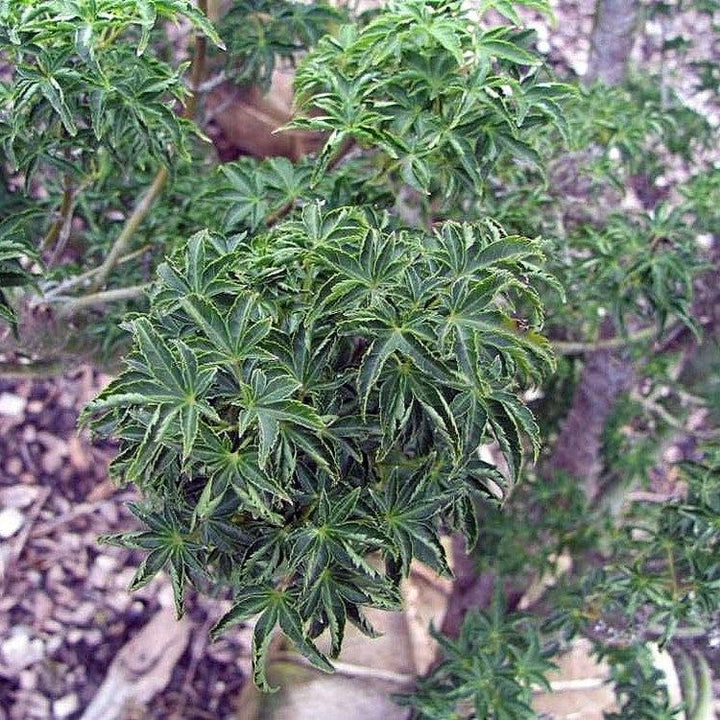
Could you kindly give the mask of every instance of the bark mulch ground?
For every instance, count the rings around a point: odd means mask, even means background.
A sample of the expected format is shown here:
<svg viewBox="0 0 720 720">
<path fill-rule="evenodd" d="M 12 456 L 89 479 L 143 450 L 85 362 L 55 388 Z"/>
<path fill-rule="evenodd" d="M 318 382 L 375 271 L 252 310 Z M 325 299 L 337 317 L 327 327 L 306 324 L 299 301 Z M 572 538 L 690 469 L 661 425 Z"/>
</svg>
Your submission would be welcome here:
<svg viewBox="0 0 720 720">
<path fill-rule="evenodd" d="M 132 595 L 127 590 L 140 558 L 125 549 L 97 544 L 98 535 L 134 529 L 136 522 L 124 505 L 134 497 L 134 490 L 115 487 L 107 478 L 107 466 L 115 448 L 109 443 L 92 444 L 86 433 L 76 433 L 78 411 L 108 379 L 87 366 L 58 379 L 0 381 L 0 720 L 80 719 L 108 674 L 108 668 L 123 647 L 159 611 L 168 598 L 167 580 L 159 579 Z M 169 683 L 135 718 L 233 718 L 233 702 L 244 679 L 240 661 L 248 654 L 237 634 L 208 645 L 207 628 L 221 614 L 223 602 L 190 597 L 188 605 L 192 639 L 172 671 Z"/>
</svg>

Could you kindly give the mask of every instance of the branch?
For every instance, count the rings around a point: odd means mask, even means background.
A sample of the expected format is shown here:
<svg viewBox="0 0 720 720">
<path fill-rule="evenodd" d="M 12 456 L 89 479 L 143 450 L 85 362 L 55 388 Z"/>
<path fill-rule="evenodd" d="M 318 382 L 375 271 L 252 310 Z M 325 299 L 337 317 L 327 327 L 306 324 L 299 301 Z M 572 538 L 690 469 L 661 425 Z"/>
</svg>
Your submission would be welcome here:
<svg viewBox="0 0 720 720">
<path fill-rule="evenodd" d="M 56 242 L 62 229 L 66 225 L 68 216 L 69 216 L 74 205 L 74 192 L 66 177 L 60 208 L 57 216 L 51 225 L 46 235 L 41 244 L 41 251 L 49 250 Z"/>
<path fill-rule="evenodd" d="M 620 84 L 625 78 L 628 60 L 633 47 L 638 17 L 639 3 L 635 0 L 597 0 L 594 23 L 590 41 L 590 51 L 588 61 L 588 70 L 585 80 L 588 84 L 598 80 L 610 85 Z"/>
<path fill-rule="evenodd" d="M 120 257 L 124 254 L 134 234 L 141 223 L 145 219 L 156 199 L 160 194 L 168 178 L 168 169 L 163 165 L 156 175 L 151 185 L 126 221 L 120 233 L 103 263 L 97 268 L 96 276 L 91 289 L 96 290 L 105 285 L 108 276 Z"/>
<path fill-rule="evenodd" d="M 51 301 L 66 292 L 82 284 L 93 277 L 99 272 L 100 268 L 96 267 L 80 274 L 67 279 L 44 293 L 43 299 L 47 301 Z M 123 256 L 116 262 L 116 267 L 130 261 L 143 254 L 153 247 L 150 243 L 136 250 Z"/>
<path fill-rule="evenodd" d="M 82 309 L 117 301 L 135 299 L 142 296 L 150 286 L 150 283 L 142 285 L 109 290 L 93 293 L 70 300 L 61 305 L 58 314 L 61 317 L 67 317 Z"/>
<path fill-rule="evenodd" d="M 584 354 L 597 351 L 617 349 L 649 339 L 655 334 L 655 328 L 646 328 L 635 333 L 625 336 L 618 336 L 606 339 L 598 340 L 594 342 L 552 341 L 552 347 L 557 354 L 566 355 Z"/>
<path fill-rule="evenodd" d="M 342 675 L 353 678 L 367 678 L 390 682 L 403 685 L 413 683 L 416 678 L 414 675 L 404 674 L 356 664 L 333 660 L 332 664 L 336 674 Z M 312 664 L 302 656 L 291 652 L 279 652 L 273 656 L 273 661 L 281 661 L 290 662 L 310 668 L 315 668 Z"/>
<path fill-rule="evenodd" d="M 119 259 L 125 252 L 138 227 L 148 214 L 158 196 L 160 195 L 167 181 L 169 174 L 167 167 L 163 166 L 158 171 L 151 185 L 126 221 L 119 235 L 115 241 L 107 257 L 99 267 L 94 281 L 92 285 L 92 290 L 97 290 L 105 285 L 108 276 Z M 183 118 L 192 119 L 196 110 L 198 93 L 205 70 L 206 50 L 207 45 L 206 38 L 199 31 L 195 38 L 195 53 L 193 58 L 191 74 L 191 95 L 184 109 Z M 202 12 L 207 13 L 207 0 L 199 0 L 198 7 Z"/>
<path fill-rule="evenodd" d="M 0 378 L 7 379 L 40 378 L 45 378 L 59 374 L 63 369 L 63 364 L 59 361 L 38 361 L 29 363 L 13 362 L 0 362 Z"/>
<path fill-rule="evenodd" d="M 197 103 L 205 73 L 207 46 L 207 39 L 200 29 L 197 29 L 195 39 L 195 50 L 192 65 L 190 83 L 191 95 L 184 109 L 183 116 L 187 119 L 192 119 L 195 115 L 197 108 Z M 207 0 L 198 0 L 198 8 L 203 14 L 207 15 Z"/>
<path fill-rule="evenodd" d="M 562 425 L 550 456 L 540 471 L 541 479 L 550 480 L 560 471 L 575 478 L 583 485 L 587 498 L 592 502 L 597 498 L 602 462 L 601 452 L 603 432 L 607 421 L 618 399 L 632 388 L 635 377 L 635 369 L 631 362 L 616 351 L 617 343 L 621 338 L 611 337 L 599 341 L 615 343 L 609 348 L 597 349 L 592 346 L 585 359 L 582 372 L 575 390 L 571 408 Z M 607 336 L 613 332 L 612 325 L 608 320 L 600 332 Z M 626 342 L 623 338 L 620 347 Z"/>
</svg>

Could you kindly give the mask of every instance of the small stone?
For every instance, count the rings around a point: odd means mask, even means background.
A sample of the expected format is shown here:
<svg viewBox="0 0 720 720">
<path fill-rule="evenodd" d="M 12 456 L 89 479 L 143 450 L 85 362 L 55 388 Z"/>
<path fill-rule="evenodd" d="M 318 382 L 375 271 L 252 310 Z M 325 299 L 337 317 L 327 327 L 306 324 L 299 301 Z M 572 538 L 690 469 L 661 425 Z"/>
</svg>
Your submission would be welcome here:
<svg viewBox="0 0 720 720">
<path fill-rule="evenodd" d="M 32 690 L 36 688 L 37 682 L 37 674 L 32 670 L 24 670 L 19 673 L 19 684 L 22 690 Z"/>
<path fill-rule="evenodd" d="M 95 606 L 90 602 L 82 602 L 74 612 L 72 618 L 74 624 L 82 626 L 88 625 L 91 622 L 95 615 Z"/>
<path fill-rule="evenodd" d="M 63 643 L 63 638 L 60 634 L 50 636 L 46 641 L 46 649 L 47 655 L 52 655 L 58 651 L 62 647 Z"/>
<path fill-rule="evenodd" d="M 0 415 L 19 417 L 23 415 L 26 407 L 27 401 L 26 399 L 10 393 L 5 392 L 0 394 Z"/>
<path fill-rule="evenodd" d="M 76 712 L 79 708 L 79 703 L 78 696 L 74 693 L 70 693 L 57 700 L 53 704 L 53 717 L 59 720 L 63 720 Z"/>
<path fill-rule="evenodd" d="M 47 582 L 49 586 L 53 587 L 62 584 L 65 580 L 65 573 L 62 568 L 59 564 L 55 564 L 48 570 L 45 577 Z"/>
<path fill-rule="evenodd" d="M 0 538 L 7 539 L 11 537 L 20 530 L 24 523 L 24 516 L 16 507 L 6 507 L 0 511 Z"/>
<path fill-rule="evenodd" d="M 44 407 L 44 402 L 41 400 L 31 400 L 27 406 L 27 410 L 29 414 L 39 414 L 43 411 Z"/>
<path fill-rule="evenodd" d="M 116 588 L 127 590 L 135 574 L 135 569 L 128 567 L 115 574 L 113 583 Z"/>
<path fill-rule="evenodd" d="M 107 502 L 102 504 L 99 508 L 100 513 L 104 519 L 109 525 L 116 525 L 119 519 L 118 509 L 115 503 Z"/>
<path fill-rule="evenodd" d="M 43 625 L 43 631 L 49 634 L 55 635 L 59 635 L 64 633 L 65 629 L 62 624 L 51 618 L 48 618 Z"/>
<path fill-rule="evenodd" d="M 38 491 L 36 487 L 20 485 L 3 488 L 0 492 L 0 506 L 7 508 L 25 508 L 32 504 L 37 497 Z M 19 458 L 12 458 L 7 462 L 6 469 L 14 461 L 18 461 L 20 469 L 18 472 L 12 472 L 8 469 L 11 474 L 18 475 L 22 468 L 22 463 Z"/>
<path fill-rule="evenodd" d="M 85 447 L 78 436 L 72 436 L 68 442 L 68 448 L 70 461 L 74 468 L 79 471 L 82 472 L 86 471 L 90 466 L 91 459 L 88 455 Z"/>
<path fill-rule="evenodd" d="M 6 664 L 16 671 L 22 670 L 40 660 L 44 657 L 45 651 L 44 644 L 42 640 L 38 638 L 31 638 L 26 628 L 16 628 L 13 634 L 0 645 L 0 652 Z"/>
<path fill-rule="evenodd" d="M 93 629 L 88 631 L 84 634 L 84 638 L 85 642 L 88 646 L 93 647 L 97 646 L 101 644 L 103 640 L 103 635 L 101 631 L 97 629 Z"/>
<path fill-rule="evenodd" d="M 84 635 L 83 631 L 77 629 L 74 629 L 67 631 L 66 640 L 69 645 L 75 645 L 79 643 L 83 639 Z"/>
<path fill-rule="evenodd" d="M 6 463 L 5 468 L 8 475 L 13 476 L 19 476 L 22 472 L 23 468 L 23 464 L 21 458 L 17 457 L 11 457 Z"/>
<path fill-rule="evenodd" d="M 116 559 L 106 555 L 101 555 L 96 558 L 89 574 L 88 583 L 93 587 L 104 588 L 108 585 L 110 580 L 117 565 Z"/>
<path fill-rule="evenodd" d="M 128 592 L 117 592 L 110 595 L 106 601 L 109 608 L 121 615 L 125 613 L 132 601 L 131 597 Z"/>
<path fill-rule="evenodd" d="M 49 475 L 53 475 L 58 472 L 64 463 L 64 456 L 53 450 L 44 454 L 41 461 L 42 469 Z"/>
<path fill-rule="evenodd" d="M 53 607 L 53 602 L 46 593 L 39 591 L 32 596 L 32 610 L 34 614 L 35 621 L 41 624 L 52 615 Z"/>
</svg>

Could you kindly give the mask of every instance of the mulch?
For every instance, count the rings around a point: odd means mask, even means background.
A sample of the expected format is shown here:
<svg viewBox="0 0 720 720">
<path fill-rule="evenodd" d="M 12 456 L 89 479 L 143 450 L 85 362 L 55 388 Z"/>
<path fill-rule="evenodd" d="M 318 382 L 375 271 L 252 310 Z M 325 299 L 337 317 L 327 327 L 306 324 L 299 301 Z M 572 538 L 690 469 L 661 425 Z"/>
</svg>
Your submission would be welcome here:
<svg viewBox="0 0 720 720">
<path fill-rule="evenodd" d="M 168 580 L 160 577 L 132 595 L 127 590 L 141 556 L 121 548 L 97 544 L 98 535 L 135 529 L 137 522 L 124 505 L 136 496 L 132 489 L 115 487 L 107 478 L 107 469 L 115 447 L 110 443 L 93 443 L 86 432 L 76 432 L 77 415 L 82 406 L 97 393 L 109 378 L 86 366 L 57 379 L 0 381 L 0 720 L 79 719 L 105 678 L 109 665 L 123 646 L 158 612 L 168 592 Z M 187 611 L 193 625 L 193 639 L 175 668 L 169 684 L 139 715 L 122 715 L 126 718 L 234 718 L 234 703 L 244 678 L 237 661 L 248 653 L 233 635 L 209 646 L 207 628 L 221 613 L 220 601 L 199 598 L 190 593 Z"/>
</svg>

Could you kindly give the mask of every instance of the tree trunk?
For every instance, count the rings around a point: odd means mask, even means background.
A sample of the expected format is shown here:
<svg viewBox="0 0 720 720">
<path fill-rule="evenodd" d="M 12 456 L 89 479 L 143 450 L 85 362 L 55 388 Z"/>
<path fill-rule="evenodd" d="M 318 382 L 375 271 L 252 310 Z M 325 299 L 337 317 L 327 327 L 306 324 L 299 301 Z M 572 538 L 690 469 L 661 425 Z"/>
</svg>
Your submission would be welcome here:
<svg viewBox="0 0 720 720">
<path fill-rule="evenodd" d="M 602 469 L 601 452 L 604 427 L 619 397 L 630 389 L 634 378 L 633 366 L 620 351 L 595 351 L 587 355 L 570 411 L 565 420 L 551 457 L 542 471 L 543 477 L 550 477 L 557 472 L 566 472 L 582 482 L 588 499 L 594 502 L 598 493 L 598 482 Z M 597 0 L 594 26 L 592 31 L 588 71 L 585 80 L 588 84 L 598 80 L 610 85 L 621 84 L 625 78 L 629 57 L 633 47 L 638 16 L 638 0 Z M 608 337 L 614 333 L 611 322 L 606 322 L 601 336 Z"/>
<path fill-rule="evenodd" d="M 592 502 L 597 498 L 602 467 L 602 436 L 607 421 L 619 397 L 630 390 L 634 377 L 632 364 L 618 352 L 605 350 L 592 352 L 587 356 L 570 411 L 565 419 L 551 457 L 542 471 L 543 478 L 550 478 L 559 472 L 571 475 L 582 482 L 588 500 Z"/>
<path fill-rule="evenodd" d="M 597 0 L 594 25 L 590 39 L 591 44 L 586 82 L 591 83 L 598 80 L 610 85 L 621 84 L 625 77 L 629 57 L 633 47 L 638 16 L 638 0 Z"/>
</svg>

